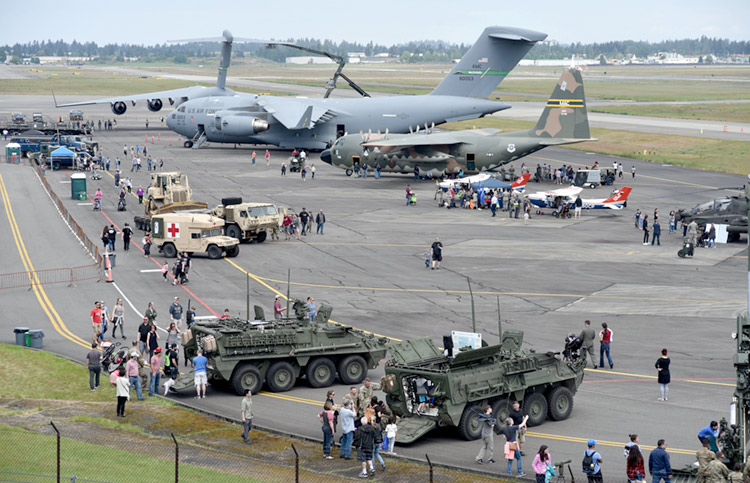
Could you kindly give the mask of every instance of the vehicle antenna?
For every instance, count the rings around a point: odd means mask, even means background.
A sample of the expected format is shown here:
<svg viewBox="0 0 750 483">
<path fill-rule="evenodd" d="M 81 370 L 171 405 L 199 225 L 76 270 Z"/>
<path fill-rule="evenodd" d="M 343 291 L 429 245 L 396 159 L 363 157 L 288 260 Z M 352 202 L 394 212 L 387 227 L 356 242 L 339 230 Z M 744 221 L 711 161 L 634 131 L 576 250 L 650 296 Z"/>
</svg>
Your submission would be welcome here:
<svg viewBox="0 0 750 483">
<path fill-rule="evenodd" d="M 248 272 L 246 275 L 246 319 L 249 323 L 250 319 L 250 276 Z"/>
<path fill-rule="evenodd" d="M 288 318 L 289 316 L 290 292 L 290 277 L 291 269 L 288 269 L 287 291 L 286 298 L 286 314 Z"/>
<path fill-rule="evenodd" d="M 473 332 L 476 333 L 476 326 L 475 311 L 475 307 L 473 293 L 471 286 L 471 282 L 469 278 L 467 276 L 467 281 L 468 283 L 471 300 L 472 322 L 472 324 Z"/>
<path fill-rule="evenodd" d="M 502 326 L 500 310 L 499 295 L 497 297 L 497 302 L 498 322 L 498 337 L 499 335 L 500 344 L 502 344 Z"/>
</svg>

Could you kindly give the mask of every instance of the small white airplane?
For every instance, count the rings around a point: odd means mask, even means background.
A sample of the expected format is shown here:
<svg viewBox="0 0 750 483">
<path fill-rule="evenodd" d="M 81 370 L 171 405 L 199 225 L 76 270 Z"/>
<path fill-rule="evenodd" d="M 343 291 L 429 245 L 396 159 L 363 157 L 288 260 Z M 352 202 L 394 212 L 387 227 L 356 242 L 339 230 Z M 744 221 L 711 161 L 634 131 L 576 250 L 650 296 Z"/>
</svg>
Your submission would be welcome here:
<svg viewBox="0 0 750 483">
<path fill-rule="evenodd" d="M 583 188 L 572 186 L 571 187 L 539 192 L 527 195 L 530 202 L 534 205 L 540 208 L 558 208 L 564 205 L 571 209 L 575 207 L 575 202 Z M 622 209 L 625 205 L 632 188 L 628 187 L 623 187 L 612 194 L 609 198 L 591 199 L 582 199 L 582 209 L 613 209 L 618 210 Z"/>
<path fill-rule="evenodd" d="M 517 192 L 523 192 L 531 176 L 527 173 L 522 175 L 511 184 L 499 180 L 486 173 L 479 173 L 479 174 L 457 179 L 451 179 L 438 183 L 438 188 L 445 192 L 452 188 L 456 189 L 463 187 L 473 186 L 478 188 L 483 187 L 486 189 L 511 189 Z"/>
</svg>

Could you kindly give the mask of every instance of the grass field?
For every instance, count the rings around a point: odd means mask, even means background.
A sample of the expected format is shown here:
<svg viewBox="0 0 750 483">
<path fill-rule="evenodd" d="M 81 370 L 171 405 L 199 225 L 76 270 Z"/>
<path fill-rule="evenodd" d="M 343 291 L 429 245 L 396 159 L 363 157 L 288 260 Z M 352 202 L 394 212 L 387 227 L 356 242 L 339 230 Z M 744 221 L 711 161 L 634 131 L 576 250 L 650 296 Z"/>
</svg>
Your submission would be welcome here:
<svg viewBox="0 0 750 483">
<path fill-rule="evenodd" d="M 735 122 L 746 123 L 750 122 L 750 104 L 745 103 L 737 104 L 695 104 L 673 105 L 647 105 L 607 106 L 592 108 L 588 110 L 596 112 L 640 116 L 719 121 L 722 122 Z"/>
</svg>

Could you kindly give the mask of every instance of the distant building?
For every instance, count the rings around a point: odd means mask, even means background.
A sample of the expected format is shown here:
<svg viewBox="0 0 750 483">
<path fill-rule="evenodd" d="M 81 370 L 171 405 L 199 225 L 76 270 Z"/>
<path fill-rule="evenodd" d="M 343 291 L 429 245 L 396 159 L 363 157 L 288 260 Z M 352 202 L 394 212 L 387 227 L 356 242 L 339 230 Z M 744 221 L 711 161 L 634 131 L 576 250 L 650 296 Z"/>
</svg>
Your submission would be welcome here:
<svg viewBox="0 0 750 483">
<path fill-rule="evenodd" d="M 326 57 L 314 56 L 295 56 L 291 57 L 285 57 L 285 63 L 290 64 L 297 64 L 301 65 L 308 64 L 334 64 L 334 61 Z"/>
</svg>

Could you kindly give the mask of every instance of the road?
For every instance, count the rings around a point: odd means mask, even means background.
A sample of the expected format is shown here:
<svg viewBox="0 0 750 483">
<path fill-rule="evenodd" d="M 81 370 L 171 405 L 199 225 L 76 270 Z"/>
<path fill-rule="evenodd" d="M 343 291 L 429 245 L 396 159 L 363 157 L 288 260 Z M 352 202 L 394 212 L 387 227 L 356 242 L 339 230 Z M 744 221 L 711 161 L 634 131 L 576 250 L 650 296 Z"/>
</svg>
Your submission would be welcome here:
<svg viewBox="0 0 750 483">
<path fill-rule="evenodd" d="M 325 235 L 308 235 L 300 241 L 243 245 L 237 259 L 216 261 L 196 257 L 189 286 L 166 285 L 156 270 L 164 260 L 157 252 L 147 259 L 140 250 L 140 235 L 128 254 L 118 247 L 114 283 L 80 282 L 77 287 L 53 285 L 32 292 L 24 288 L 0 291 L 3 313 L 0 342 L 13 343 L 13 326 L 45 329 L 45 349 L 83 361 L 90 336 L 88 313 L 94 300 L 105 300 L 111 306 L 118 296 L 126 301 L 126 330 L 134 336 L 139 318 L 150 300 L 155 302 L 161 325 L 173 296 L 197 306 L 199 316 L 215 315 L 228 307 L 233 314 L 244 314 L 248 274 L 252 302 L 270 310 L 275 293 L 284 293 L 287 269 L 292 271 L 292 296 L 302 298 L 311 295 L 334 308 L 333 320 L 397 339 L 430 336 L 437 341 L 452 330 L 468 330 L 471 326 L 466 277 L 471 277 L 476 298 L 478 328 L 490 342 L 497 340 L 496 296 L 500 297 L 504 328 L 525 330 L 525 347 L 540 351 L 561 350 L 566 334 L 580 331 L 586 318 L 596 327 L 606 321 L 614 331 L 614 369 L 588 369 L 571 417 L 567 421 L 545 423 L 529 432 L 527 454 L 532 455 L 541 443 L 551 446 L 554 461 L 570 459 L 577 463 L 589 437 L 599 440 L 607 474 L 625 475 L 622 447 L 629 433 L 637 432 L 646 448 L 666 437 L 675 467 L 690 463 L 697 447 L 695 433 L 709 421 L 726 416 L 734 385 L 732 333 L 736 315 L 746 310 L 744 244 L 699 250 L 694 260 L 677 258 L 680 236 L 667 234 L 667 212 L 720 195 L 719 187 L 742 185 L 744 177 L 626 160 L 637 167 L 638 178 L 616 183 L 634 187 L 627 209 L 620 212 L 586 212 L 580 221 L 534 216 L 528 227 L 504 214 L 492 220 L 488 211 L 440 210 L 433 201 L 433 184 L 395 175 L 365 180 L 347 178 L 341 171 L 319 162 L 315 180 L 279 175 L 279 164 L 289 153 L 272 149 L 272 165 L 249 166 L 250 149 L 212 146 L 199 150 L 183 150 L 166 129 L 142 130 L 139 120 L 123 118 L 120 130 L 96 134 L 106 156 L 122 154 L 122 146 L 148 142 L 149 153 L 165 160 L 165 169 L 188 172 L 196 199 L 215 205 L 223 196 L 235 196 L 327 213 Z M 35 269 L 65 267 L 87 262 L 87 257 L 51 205 L 29 167 L 2 164 L 2 212 L 0 216 L 0 273 L 22 271 L 32 263 Z M 303 384 L 286 394 L 261 393 L 256 400 L 258 426 L 320 439 L 316 417 L 326 392 Z M 105 192 L 102 213 L 68 199 L 68 172 L 48 172 L 49 181 L 93 241 L 109 222 L 121 228 L 140 208 L 132 197 L 126 212 L 116 212 L 112 176 L 89 182 L 89 194 L 98 186 Z M 409 446 L 397 446 L 398 453 L 421 458 L 426 453 L 440 463 L 471 468 L 479 443 L 461 441 L 452 430 L 441 430 Z M 524 159 L 529 164 L 611 165 L 614 157 L 550 148 Z M 194 400 L 189 392 L 175 396 L 179 401 L 229 417 L 238 417 L 239 397 L 210 387 L 206 400 Z M 650 213 L 658 207 L 664 227 L 661 247 L 644 246 L 631 218 L 635 207 Z M 673 381 L 668 402 L 658 402 L 654 365 L 662 346 L 671 350 Z M 425 271 L 421 254 L 437 235 L 445 245 L 444 269 Z M 403 191 L 412 182 L 420 201 L 413 207 L 403 206 Z M 148 185 L 148 173 L 127 173 L 136 187 Z M 601 188 L 586 193 L 599 196 L 610 190 Z M 382 365 L 369 375 L 377 379 L 383 372 Z M 337 399 L 348 389 L 336 385 Z M 533 190 L 553 187 L 543 184 L 528 187 Z"/>
</svg>

